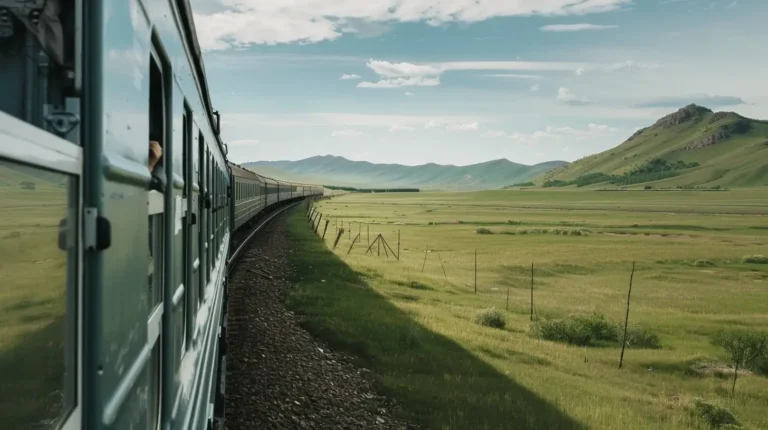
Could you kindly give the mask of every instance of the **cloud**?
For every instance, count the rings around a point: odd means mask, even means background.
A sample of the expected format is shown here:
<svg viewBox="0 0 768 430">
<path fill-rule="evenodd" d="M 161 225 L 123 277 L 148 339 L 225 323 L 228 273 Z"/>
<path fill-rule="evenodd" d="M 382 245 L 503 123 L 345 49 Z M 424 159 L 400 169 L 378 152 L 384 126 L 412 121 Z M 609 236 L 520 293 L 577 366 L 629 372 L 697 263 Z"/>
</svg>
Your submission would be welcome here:
<svg viewBox="0 0 768 430">
<path fill-rule="evenodd" d="M 618 129 L 607 125 L 601 125 L 590 123 L 585 128 L 560 127 L 549 126 L 541 130 L 538 130 L 531 133 L 521 133 L 517 132 L 507 136 L 516 143 L 531 144 L 557 144 L 569 142 L 578 142 L 612 135 L 618 132 Z"/>
<path fill-rule="evenodd" d="M 315 43 L 339 38 L 344 34 L 355 34 L 366 37 L 380 34 L 387 30 L 388 24 L 402 22 L 421 22 L 435 26 L 451 23 L 467 23 L 478 22 L 497 17 L 528 16 L 577 16 L 612 11 L 632 2 L 632 0 L 549 0 L 527 1 L 518 0 L 500 1 L 456 0 L 449 1 L 435 0 L 388 0 L 354 1 L 332 0 L 325 1 L 309 0 L 274 1 L 254 0 L 218 0 L 219 5 L 202 9 L 205 13 L 196 13 L 194 18 L 200 44 L 204 50 L 218 50 L 238 48 L 253 45 L 271 45 L 289 43 Z"/>
<path fill-rule="evenodd" d="M 420 126 L 432 123 L 434 127 L 449 124 L 475 122 L 473 121 L 493 122 L 495 118 L 486 116 L 444 115 L 408 115 L 386 114 L 368 114 L 353 112 L 307 112 L 285 113 L 239 113 L 233 112 L 222 116 L 223 130 L 251 130 L 255 127 L 262 128 L 332 127 L 336 129 L 356 129 L 366 127 L 375 127 L 388 128 L 393 124 Z"/>
<path fill-rule="evenodd" d="M 331 134 L 332 137 L 354 137 L 362 135 L 362 132 L 356 130 L 350 129 L 344 129 L 342 130 L 334 130 Z"/>
<path fill-rule="evenodd" d="M 643 101 L 636 104 L 636 107 L 645 108 L 679 108 L 692 103 L 707 107 L 714 107 L 733 106 L 746 104 L 746 101 L 740 97 L 732 96 L 726 96 L 698 94 L 699 95 L 665 97 Z"/>
<path fill-rule="evenodd" d="M 580 76 L 584 75 L 585 71 L 585 69 L 583 68 L 579 68 L 575 70 L 575 74 L 578 76 Z"/>
<path fill-rule="evenodd" d="M 342 74 L 342 77 L 341 75 L 340 80 L 357 80 L 362 79 L 361 76 L 360 76 L 356 74 Z"/>
<path fill-rule="evenodd" d="M 441 75 L 448 71 L 488 71 L 492 70 L 505 71 L 571 71 L 578 68 L 591 67 L 596 68 L 609 66 L 600 64 L 567 62 L 537 62 L 515 61 L 484 61 L 462 62 L 447 62 L 420 64 L 405 62 L 396 63 L 372 59 L 367 62 L 366 66 L 379 75 L 379 82 L 360 82 L 357 86 L 361 88 L 396 88 L 408 86 L 439 86 Z M 543 77 L 531 74 L 498 74 L 487 76 L 527 79 L 538 79 Z"/>
<path fill-rule="evenodd" d="M 578 24 L 563 24 L 545 25 L 540 28 L 541 31 L 550 32 L 574 32 L 579 31 L 602 30 L 618 28 L 618 25 L 598 25 L 586 23 L 580 23 Z"/>
<path fill-rule="evenodd" d="M 440 125 L 441 124 L 437 121 L 433 120 L 429 120 L 424 126 L 425 129 L 429 129 L 434 128 Z"/>
<path fill-rule="evenodd" d="M 557 94 L 556 100 L 562 103 L 572 106 L 578 106 L 587 105 L 593 103 L 585 97 L 578 97 L 572 94 L 569 89 L 564 87 L 560 87 Z"/>
<path fill-rule="evenodd" d="M 410 97 L 415 95 L 415 93 L 408 91 L 407 91 L 403 94 L 406 96 Z"/>
<path fill-rule="evenodd" d="M 471 122 L 473 123 L 457 124 L 450 125 L 446 128 L 450 131 L 477 131 L 479 128 L 479 123 L 477 122 Z"/>
<path fill-rule="evenodd" d="M 415 131 L 415 127 L 398 124 L 395 124 L 390 127 L 389 131 L 392 132 L 411 132 Z"/>
<path fill-rule="evenodd" d="M 540 85 L 536 84 L 532 84 L 529 90 L 532 92 L 538 92 L 540 89 Z"/>
<path fill-rule="evenodd" d="M 540 75 L 522 74 L 486 74 L 485 77 L 491 77 L 511 79 L 523 79 L 538 80 L 542 80 L 546 78 Z"/>
<path fill-rule="evenodd" d="M 417 86 L 436 86 L 440 84 L 440 80 L 439 77 L 423 77 L 417 76 L 417 77 L 382 79 L 376 82 L 361 82 L 357 84 L 357 88 L 395 88 Z"/>
<path fill-rule="evenodd" d="M 481 135 L 484 137 L 493 138 L 498 138 L 507 136 L 506 132 L 497 130 L 490 130 L 485 132 Z"/>
</svg>

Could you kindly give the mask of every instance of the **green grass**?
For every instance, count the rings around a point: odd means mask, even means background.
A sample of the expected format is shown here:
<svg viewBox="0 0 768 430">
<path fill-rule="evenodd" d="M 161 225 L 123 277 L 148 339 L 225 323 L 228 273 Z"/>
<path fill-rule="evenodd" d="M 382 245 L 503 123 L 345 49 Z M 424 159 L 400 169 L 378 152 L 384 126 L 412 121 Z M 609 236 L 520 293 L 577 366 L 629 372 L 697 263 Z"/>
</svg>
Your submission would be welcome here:
<svg viewBox="0 0 768 430">
<path fill-rule="evenodd" d="M 0 391 L 0 415 L 6 428 L 21 429 L 39 428 L 40 423 L 58 416 L 62 405 L 64 386 L 64 371 L 66 254 L 57 248 L 58 222 L 67 215 L 66 189 L 48 180 L 61 178 L 41 172 L 18 170 L 0 162 L 0 360 L 2 384 Z M 18 188 L 20 182 L 34 183 L 35 190 Z"/>
<path fill-rule="evenodd" d="M 432 428 L 708 428 L 692 411 L 694 396 L 728 407 L 743 424 L 757 428 L 768 427 L 768 379 L 752 375 L 740 379 L 736 397 L 730 397 L 726 380 L 697 373 L 696 366 L 703 362 L 726 363 L 726 353 L 710 344 L 710 336 L 727 327 L 762 328 L 768 324 L 768 266 L 741 261 L 744 256 L 766 255 L 768 231 L 758 228 L 768 221 L 768 189 L 729 192 L 633 193 L 582 191 L 495 191 L 491 192 L 347 195 L 319 203 L 319 210 L 331 221 L 325 243 L 316 239 L 299 210 L 291 216 L 290 234 L 298 244 L 292 260 L 299 269 L 299 286 L 289 302 L 311 332 L 357 357 L 360 364 L 373 370 L 381 389 L 399 401 L 407 416 Z M 622 370 L 618 370 L 619 345 L 609 342 L 585 348 L 538 339 L 530 334 L 530 270 L 534 263 L 535 308 L 538 319 L 556 319 L 600 313 L 612 324 L 623 322 L 631 262 L 636 261 L 630 322 L 639 340 L 657 335 L 661 348 L 628 348 Z M 369 227 L 371 240 L 380 233 L 396 251 L 400 232 L 400 260 L 365 253 Z M 476 323 L 479 312 L 491 308 L 503 310 L 505 322 L 503 330 Z M 589 228 L 589 235 L 537 234 L 499 234 L 523 230 L 548 230 Z M 351 234 L 345 233 L 336 250 L 330 252 L 336 226 L 352 221 Z M 474 294 L 474 251 L 478 256 L 477 294 Z M 358 230 L 363 240 L 346 255 Z M 478 226 L 484 226 L 496 234 L 477 234 Z"/>
</svg>

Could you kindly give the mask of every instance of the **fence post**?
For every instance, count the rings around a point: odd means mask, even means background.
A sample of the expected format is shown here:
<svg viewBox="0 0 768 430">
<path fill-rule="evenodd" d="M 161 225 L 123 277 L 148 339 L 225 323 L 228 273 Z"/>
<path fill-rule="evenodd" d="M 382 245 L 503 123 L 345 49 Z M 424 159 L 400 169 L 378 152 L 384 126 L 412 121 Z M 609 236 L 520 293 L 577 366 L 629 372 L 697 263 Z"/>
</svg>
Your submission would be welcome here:
<svg viewBox="0 0 768 430">
<path fill-rule="evenodd" d="M 322 237 L 323 241 L 324 240 L 328 226 L 330 221 L 327 219 L 326 219 L 324 231 Z"/>
<path fill-rule="evenodd" d="M 475 248 L 474 263 L 474 294 L 477 294 L 477 251 Z"/>
<path fill-rule="evenodd" d="M 534 263 L 532 263 L 531 266 L 531 278 L 530 299 L 530 320 L 533 321 L 534 319 Z"/>
<path fill-rule="evenodd" d="M 627 300 L 627 304 L 625 320 L 624 332 L 623 337 L 621 354 L 620 356 L 619 369 L 622 368 L 624 352 L 625 351 L 627 332 L 628 326 L 628 322 L 630 307 L 630 302 L 632 285 L 633 277 L 635 269 L 635 262 L 633 262 L 629 285 L 628 295 Z"/>
</svg>

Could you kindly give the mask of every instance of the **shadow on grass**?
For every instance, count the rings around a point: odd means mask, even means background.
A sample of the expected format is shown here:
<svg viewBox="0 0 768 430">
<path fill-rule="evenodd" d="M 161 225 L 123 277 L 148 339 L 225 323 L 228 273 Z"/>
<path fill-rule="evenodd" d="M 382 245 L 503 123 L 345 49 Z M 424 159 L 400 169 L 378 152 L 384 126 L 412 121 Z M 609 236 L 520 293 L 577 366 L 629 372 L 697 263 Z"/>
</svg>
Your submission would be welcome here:
<svg viewBox="0 0 768 430">
<path fill-rule="evenodd" d="M 380 390 L 397 401 L 409 421 L 421 424 L 426 428 L 455 429 L 507 428 L 512 429 L 582 429 L 587 427 L 567 415 L 556 406 L 543 399 L 489 365 L 449 338 L 433 332 L 415 321 L 409 314 L 393 306 L 386 298 L 369 287 L 363 274 L 357 273 L 323 245 L 307 227 L 300 211 L 293 210 L 288 219 L 288 232 L 294 247 L 290 257 L 292 265 L 297 268 L 296 279 L 298 285 L 288 299 L 288 306 L 300 317 L 306 329 L 336 349 L 354 355 L 358 365 L 372 370 Z"/>
</svg>

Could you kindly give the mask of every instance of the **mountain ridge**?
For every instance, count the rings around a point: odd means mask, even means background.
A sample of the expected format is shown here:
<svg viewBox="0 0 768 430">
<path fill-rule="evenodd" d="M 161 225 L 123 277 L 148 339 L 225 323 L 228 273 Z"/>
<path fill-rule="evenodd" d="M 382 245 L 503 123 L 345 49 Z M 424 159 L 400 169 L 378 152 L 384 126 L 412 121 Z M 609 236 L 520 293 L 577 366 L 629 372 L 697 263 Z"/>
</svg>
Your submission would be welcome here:
<svg viewBox="0 0 768 430">
<path fill-rule="evenodd" d="M 407 187 L 412 188 L 470 190 L 500 188 L 509 183 L 529 180 L 545 172 L 567 162 L 558 160 L 530 165 L 516 163 L 504 158 L 463 166 L 437 164 L 432 162 L 414 166 L 409 166 L 393 163 L 382 164 L 365 161 L 354 161 L 341 156 L 329 155 L 320 155 L 294 161 L 285 160 L 248 162 L 241 164 L 245 167 L 266 175 L 270 172 L 277 177 L 285 177 L 289 180 L 321 182 L 326 185 L 358 187 Z"/>
<path fill-rule="evenodd" d="M 715 112 L 705 107 L 694 104 L 690 104 L 659 119 L 649 126 L 639 129 L 622 143 L 611 149 L 579 159 L 565 166 L 556 167 L 533 180 L 538 185 L 554 187 L 581 186 L 624 186 L 641 184 L 645 187 L 658 188 L 679 188 L 702 187 L 707 188 L 768 186 L 768 121 L 747 118 L 734 112 Z"/>
</svg>

